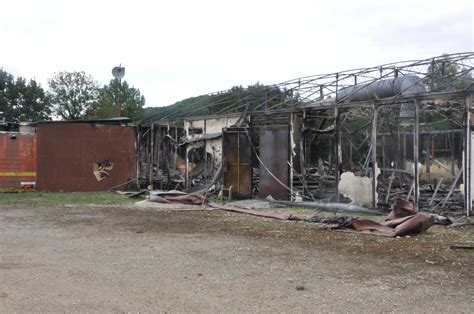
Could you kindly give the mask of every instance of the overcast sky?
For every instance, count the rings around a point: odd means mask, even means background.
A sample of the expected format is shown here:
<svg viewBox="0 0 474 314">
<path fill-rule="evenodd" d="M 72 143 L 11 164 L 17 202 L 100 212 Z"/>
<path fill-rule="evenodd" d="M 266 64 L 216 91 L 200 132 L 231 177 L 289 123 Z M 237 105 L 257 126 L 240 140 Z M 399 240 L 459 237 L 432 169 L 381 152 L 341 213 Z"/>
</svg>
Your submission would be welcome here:
<svg viewBox="0 0 474 314">
<path fill-rule="evenodd" d="M 187 97 L 228 89 L 235 85 L 247 86 L 256 82 L 271 84 L 303 76 L 377 65 L 390 62 L 426 58 L 446 53 L 473 51 L 474 29 L 473 23 L 474 5 L 472 0 L 417 1 L 413 0 L 371 1 L 241 0 L 237 1 L 215 0 L 120 1 L 78 0 L 17 0 L 1 2 L 0 10 L 0 67 L 16 76 L 34 78 L 47 88 L 47 79 L 59 71 L 84 71 L 91 74 L 101 85 L 111 80 L 111 69 L 121 63 L 126 69 L 125 79 L 132 85 L 140 89 L 147 101 L 147 107 L 168 105 Z"/>
</svg>

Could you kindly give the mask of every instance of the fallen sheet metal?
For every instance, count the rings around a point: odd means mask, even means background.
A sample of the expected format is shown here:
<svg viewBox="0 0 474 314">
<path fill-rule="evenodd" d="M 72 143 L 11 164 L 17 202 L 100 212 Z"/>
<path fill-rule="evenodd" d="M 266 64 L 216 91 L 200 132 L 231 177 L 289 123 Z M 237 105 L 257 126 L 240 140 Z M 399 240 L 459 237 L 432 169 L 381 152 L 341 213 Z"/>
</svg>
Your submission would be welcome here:
<svg viewBox="0 0 474 314">
<path fill-rule="evenodd" d="M 210 201 L 206 197 L 195 194 L 176 195 L 180 193 L 158 192 L 153 192 L 150 196 L 150 202 L 169 203 L 178 203 L 192 205 L 207 205 L 214 208 L 232 212 L 247 214 L 260 217 L 282 220 L 302 221 L 318 223 L 335 224 L 337 225 L 336 229 L 346 232 L 354 232 L 381 236 L 392 237 L 417 234 L 425 231 L 435 223 L 435 216 L 425 213 L 418 213 L 412 214 L 414 208 L 410 202 L 402 200 L 395 200 L 390 213 L 385 221 L 380 223 L 365 218 L 346 216 L 340 216 L 326 217 L 321 215 L 305 216 L 294 215 L 288 212 L 275 212 L 241 208 L 222 204 Z"/>
<path fill-rule="evenodd" d="M 192 205 L 202 205 L 207 203 L 207 198 L 203 197 L 204 196 L 194 194 L 176 195 L 163 194 L 159 195 L 155 195 L 151 194 L 150 197 L 150 201 L 152 202 L 165 203 L 178 203 Z"/>
<path fill-rule="evenodd" d="M 389 214 L 384 222 L 380 223 L 368 219 L 360 218 L 356 219 L 347 223 L 341 227 L 343 231 L 352 232 L 356 232 L 381 236 L 394 237 L 421 233 L 425 231 L 435 223 L 435 218 L 433 215 L 426 213 L 416 213 L 414 206 L 411 202 L 399 198 L 395 200 L 392 206 L 392 210 Z"/>
</svg>

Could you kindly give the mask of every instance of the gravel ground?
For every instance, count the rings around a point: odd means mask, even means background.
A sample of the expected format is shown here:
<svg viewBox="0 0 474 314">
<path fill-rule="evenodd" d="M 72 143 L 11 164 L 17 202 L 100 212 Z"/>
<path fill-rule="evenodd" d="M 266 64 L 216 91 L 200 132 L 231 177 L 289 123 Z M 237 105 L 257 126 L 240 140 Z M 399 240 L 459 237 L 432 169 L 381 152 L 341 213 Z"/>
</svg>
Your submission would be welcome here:
<svg viewBox="0 0 474 314">
<path fill-rule="evenodd" d="M 82 206 L 54 207 L 0 206 L 0 311 L 4 313 L 19 312 L 296 312 L 472 312 L 474 305 L 473 254 L 469 252 L 440 250 L 432 235 L 418 238 L 389 239 L 325 231 L 309 223 L 282 222 L 217 211 L 176 211 L 168 206 L 164 211 L 146 207 L 132 208 L 126 206 L 106 207 Z"/>
</svg>

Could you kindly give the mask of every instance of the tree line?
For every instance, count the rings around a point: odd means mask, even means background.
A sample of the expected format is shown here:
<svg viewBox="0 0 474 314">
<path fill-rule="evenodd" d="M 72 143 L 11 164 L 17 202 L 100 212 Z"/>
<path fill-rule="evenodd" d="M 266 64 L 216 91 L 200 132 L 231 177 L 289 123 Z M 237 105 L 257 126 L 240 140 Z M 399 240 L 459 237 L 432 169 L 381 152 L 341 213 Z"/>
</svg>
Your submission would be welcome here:
<svg viewBox="0 0 474 314">
<path fill-rule="evenodd" d="M 82 71 L 76 72 L 57 72 L 48 81 L 48 86 L 46 90 L 34 79 L 27 80 L 22 77 L 16 77 L 0 68 L 0 119 L 9 122 L 32 121 L 46 121 L 54 119 L 69 120 L 94 119 L 103 119 L 117 117 L 129 117 L 136 123 L 143 118 L 145 98 L 137 88 L 129 86 L 128 82 L 124 80 L 112 79 L 108 84 L 101 86 L 94 80 L 92 76 Z"/>
<path fill-rule="evenodd" d="M 145 119 L 153 120 L 166 119 L 172 119 L 182 117 L 210 115 L 226 113 L 238 113 L 244 111 L 247 106 L 249 111 L 270 109 L 277 106 L 280 108 L 288 108 L 300 103 L 300 96 L 291 90 L 282 89 L 276 86 L 270 86 L 261 84 L 258 82 L 247 87 L 239 86 L 234 86 L 230 89 L 216 94 L 199 96 L 187 98 L 165 107 L 151 107 L 145 108 Z"/>
</svg>

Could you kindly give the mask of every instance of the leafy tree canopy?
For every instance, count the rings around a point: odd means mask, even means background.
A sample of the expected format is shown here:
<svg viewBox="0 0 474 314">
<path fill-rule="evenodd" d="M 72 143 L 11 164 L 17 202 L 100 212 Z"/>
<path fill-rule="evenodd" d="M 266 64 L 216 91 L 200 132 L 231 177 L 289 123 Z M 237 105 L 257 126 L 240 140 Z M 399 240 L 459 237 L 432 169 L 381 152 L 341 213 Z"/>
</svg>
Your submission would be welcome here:
<svg viewBox="0 0 474 314">
<path fill-rule="evenodd" d="M 30 80 L 27 82 L 23 77 L 14 78 L 13 76 L 2 69 L 0 69 L 0 112 L 4 112 L 0 115 L 0 119 L 4 119 L 6 121 L 14 121 L 18 122 L 23 121 L 34 121 L 51 120 L 51 107 L 50 100 L 41 86 L 34 80 Z"/>
<path fill-rule="evenodd" d="M 451 62 L 448 58 L 437 60 L 432 62 L 428 69 L 426 77 L 424 78 L 424 82 L 430 91 L 435 92 L 443 92 L 448 91 L 463 90 L 469 87 L 473 82 L 472 73 L 466 68 L 458 64 Z"/>
<path fill-rule="evenodd" d="M 94 79 L 88 74 L 82 71 L 80 72 L 60 72 L 55 74 L 54 77 L 48 80 L 50 89 L 49 92 L 54 111 L 57 116 L 65 120 L 73 120 L 84 119 L 90 112 L 95 102 L 97 102 L 99 95 L 99 90 L 98 85 Z"/>
<path fill-rule="evenodd" d="M 111 80 L 109 85 L 105 85 L 99 89 L 99 96 L 97 101 L 92 106 L 87 116 L 89 118 L 98 119 L 102 118 L 123 117 L 129 117 L 135 122 L 139 121 L 143 116 L 145 101 L 145 97 L 141 95 L 140 90 L 133 87 L 130 87 L 126 81 L 121 81 L 117 79 Z"/>
</svg>

